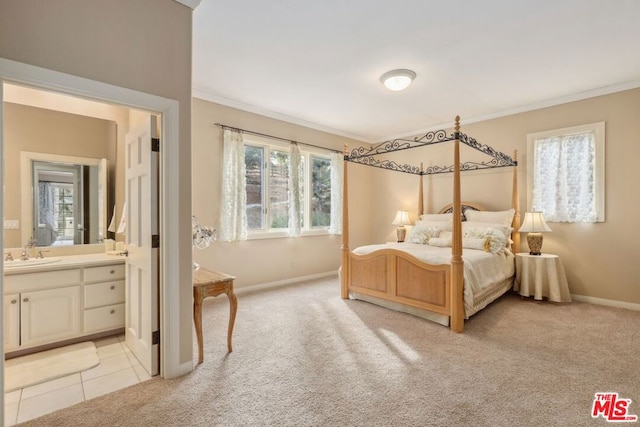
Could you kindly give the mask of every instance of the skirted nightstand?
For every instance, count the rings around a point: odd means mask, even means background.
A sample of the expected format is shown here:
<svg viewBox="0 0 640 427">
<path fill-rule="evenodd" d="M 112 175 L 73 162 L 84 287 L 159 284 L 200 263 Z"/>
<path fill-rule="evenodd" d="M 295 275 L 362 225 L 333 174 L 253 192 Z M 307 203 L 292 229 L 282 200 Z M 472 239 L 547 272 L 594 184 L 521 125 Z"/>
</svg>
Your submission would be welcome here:
<svg viewBox="0 0 640 427">
<path fill-rule="evenodd" d="M 516 279 L 514 285 L 514 290 L 524 297 L 528 297 L 533 295 L 534 299 L 541 300 L 546 296 L 549 301 L 558 302 L 572 302 L 564 268 L 561 260 L 558 255 L 551 254 L 531 255 L 527 253 L 517 253 L 515 257 L 516 265 Z"/>
</svg>

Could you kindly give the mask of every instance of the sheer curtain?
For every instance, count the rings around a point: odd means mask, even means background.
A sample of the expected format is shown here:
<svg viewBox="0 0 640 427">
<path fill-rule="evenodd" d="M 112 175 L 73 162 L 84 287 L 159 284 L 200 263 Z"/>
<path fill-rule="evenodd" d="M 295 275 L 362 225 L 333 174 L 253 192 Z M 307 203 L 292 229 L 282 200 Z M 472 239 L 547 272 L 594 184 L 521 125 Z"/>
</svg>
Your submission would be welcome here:
<svg viewBox="0 0 640 427">
<path fill-rule="evenodd" d="M 246 175 L 244 153 L 244 145 L 242 135 L 239 131 L 226 129 L 224 131 L 224 137 L 222 177 L 222 189 L 220 231 L 220 239 L 224 241 L 230 241 L 247 240 L 246 192 Z"/>
<path fill-rule="evenodd" d="M 338 235 L 342 234 L 342 224 L 343 220 L 342 215 L 343 203 L 343 183 L 344 157 L 342 153 L 334 153 L 331 154 L 331 213 L 329 233 Z"/>
<path fill-rule="evenodd" d="M 52 187 L 50 182 L 41 181 L 38 183 L 39 209 L 39 224 L 46 224 L 54 228 L 55 228 L 54 213 L 54 205 L 53 192 Z"/>
<path fill-rule="evenodd" d="M 595 200 L 595 135 L 591 132 L 558 137 L 544 138 L 535 141 L 534 152 L 534 178 L 532 196 L 532 206 L 534 211 L 543 211 L 546 221 L 557 222 L 581 222 L 592 223 L 597 221 L 597 212 Z"/>
<path fill-rule="evenodd" d="M 300 150 L 297 144 L 293 143 L 290 146 L 290 156 L 289 187 L 289 213 L 288 228 L 289 236 L 294 237 L 300 236 L 301 232 L 302 203 L 303 192 L 302 181 L 302 166 Z"/>
</svg>

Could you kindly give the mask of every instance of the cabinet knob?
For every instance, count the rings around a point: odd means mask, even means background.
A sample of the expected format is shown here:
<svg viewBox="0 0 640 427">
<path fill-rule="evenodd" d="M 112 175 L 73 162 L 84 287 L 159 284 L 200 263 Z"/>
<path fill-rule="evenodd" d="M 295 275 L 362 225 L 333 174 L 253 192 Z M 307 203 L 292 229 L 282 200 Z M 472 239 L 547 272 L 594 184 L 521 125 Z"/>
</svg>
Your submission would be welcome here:
<svg viewBox="0 0 640 427">
<path fill-rule="evenodd" d="M 115 286 L 113 285 L 111 285 L 110 289 L 113 290 L 115 289 Z"/>
<path fill-rule="evenodd" d="M 28 302 L 29 300 L 28 296 L 27 298 L 26 296 L 23 300 L 23 302 Z"/>
<path fill-rule="evenodd" d="M 16 298 L 15 300 L 14 298 L 12 301 L 11 299 L 11 304 L 16 304 L 17 302 Z"/>
<path fill-rule="evenodd" d="M 115 272 L 115 270 L 110 270 L 110 274 L 114 274 Z"/>
<path fill-rule="evenodd" d="M 115 310 L 113 309 L 109 312 L 112 314 L 116 313 L 115 312 Z"/>
</svg>

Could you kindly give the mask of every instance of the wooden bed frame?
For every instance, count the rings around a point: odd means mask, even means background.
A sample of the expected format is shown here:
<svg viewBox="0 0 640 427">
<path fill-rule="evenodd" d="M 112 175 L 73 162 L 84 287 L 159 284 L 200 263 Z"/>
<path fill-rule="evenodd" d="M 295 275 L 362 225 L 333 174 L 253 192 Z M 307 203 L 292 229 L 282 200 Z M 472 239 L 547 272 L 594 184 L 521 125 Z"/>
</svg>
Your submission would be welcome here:
<svg viewBox="0 0 640 427">
<path fill-rule="evenodd" d="M 455 127 L 453 181 L 453 213 L 459 212 L 460 215 L 453 214 L 452 230 L 452 250 L 451 263 L 447 265 L 432 265 L 425 263 L 406 253 L 391 248 L 360 256 L 351 252 L 349 248 L 348 191 L 347 149 L 345 145 L 345 158 L 343 176 L 343 216 L 341 272 L 341 298 L 348 299 L 351 291 L 435 313 L 449 317 L 450 328 L 456 332 L 462 332 L 464 328 L 464 316 L 462 240 L 462 207 L 460 187 L 460 119 L 456 116 Z M 519 250 L 519 234 L 517 230 L 520 224 L 518 187 L 517 182 L 517 167 L 513 166 L 512 206 L 515 210 L 513 224 L 514 232 L 512 237 L 514 254 Z M 419 186 L 418 209 L 419 215 L 423 214 L 423 177 L 421 173 Z M 517 151 L 515 151 L 514 162 L 517 166 Z"/>
</svg>

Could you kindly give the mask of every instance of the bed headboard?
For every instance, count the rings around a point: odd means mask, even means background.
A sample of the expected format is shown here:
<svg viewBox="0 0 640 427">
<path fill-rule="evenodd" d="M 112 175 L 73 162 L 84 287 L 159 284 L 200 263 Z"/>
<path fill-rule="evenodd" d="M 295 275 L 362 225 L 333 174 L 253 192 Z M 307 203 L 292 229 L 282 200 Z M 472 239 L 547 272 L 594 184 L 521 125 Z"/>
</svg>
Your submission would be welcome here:
<svg viewBox="0 0 640 427">
<path fill-rule="evenodd" d="M 462 201 L 461 203 L 462 217 L 462 221 L 466 221 L 465 213 L 467 210 L 484 211 L 487 209 L 476 203 Z M 444 207 L 437 213 L 441 214 L 448 213 L 452 213 L 453 209 L 453 204 L 449 204 Z"/>
</svg>

